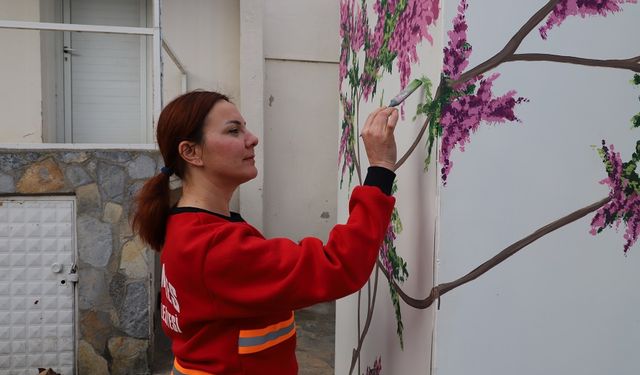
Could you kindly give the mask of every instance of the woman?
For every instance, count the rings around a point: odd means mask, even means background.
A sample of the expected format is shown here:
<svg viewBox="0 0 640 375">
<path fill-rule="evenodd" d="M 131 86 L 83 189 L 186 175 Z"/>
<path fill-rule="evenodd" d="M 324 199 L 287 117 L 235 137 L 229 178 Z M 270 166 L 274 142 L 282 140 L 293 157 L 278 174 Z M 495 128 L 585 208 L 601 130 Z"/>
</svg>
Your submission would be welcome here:
<svg viewBox="0 0 640 375">
<path fill-rule="evenodd" d="M 297 374 L 295 354 L 295 326 L 292 310 L 343 297 L 357 291 L 366 283 L 375 263 L 395 202 L 390 192 L 395 175 L 392 171 L 396 160 L 396 147 L 393 133 L 398 119 L 397 110 L 381 107 L 369 116 L 363 128 L 362 135 L 370 165 L 364 185 L 354 189 L 349 203 L 350 215 L 346 224 L 334 227 L 326 244 L 315 238 L 307 238 L 297 243 L 282 238 L 266 239 L 236 213 L 230 212 L 229 203 L 233 192 L 239 185 L 256 177 L 254 150 L 258 143 L 239 112 L 226 96 L 214 92 L 196 91 L 180 96 L 167 105 L 160 115 L 157 131 L 157 140 L 165 165 L 162 172 L 148 181 L 139 193 L 133 226 L 142 239 L 156 250 L 161 250 L 161 314 L 164 332 L 171 338 L 174 356 L 174 374 Z M 173 208 L 169 208 L 169 176 L 175 173 L 182 181 L 182 196 Z"/>
</svg>

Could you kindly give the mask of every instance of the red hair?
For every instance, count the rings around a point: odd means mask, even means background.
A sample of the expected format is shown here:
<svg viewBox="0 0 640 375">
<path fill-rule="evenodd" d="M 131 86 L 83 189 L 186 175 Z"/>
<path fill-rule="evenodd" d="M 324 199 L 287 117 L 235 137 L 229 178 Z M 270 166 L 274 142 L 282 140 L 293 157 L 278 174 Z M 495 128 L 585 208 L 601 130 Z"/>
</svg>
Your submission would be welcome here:
<svg viewBox="0 0 640 375">
<path fill-rule="evenodd" d="M 182 95 L 176 98 L 167 105 L 160 114 L 157 127 L 157 141 L 159 149 L 164 161 L 164 165 L 180 178 L 184 178 L 186 164 L 179 154 L 178 149 L 179 143 L 186 140 L 198 143 L 202 142 L 204 122 L 206 117 L 216 103 L 222 100 L 229 101 L 228 97 L 220 93 L 207 91 L 194 91 Z M 160 251 L 165 241 L 166 224 L 170 211 L 170 199 L 169 174 L 161 172 L 147 181 L 136 197 L 136 204 L 132 224 L 133 230 L 138 233 L 141 239 L 155 250 Z"/>
</svg>

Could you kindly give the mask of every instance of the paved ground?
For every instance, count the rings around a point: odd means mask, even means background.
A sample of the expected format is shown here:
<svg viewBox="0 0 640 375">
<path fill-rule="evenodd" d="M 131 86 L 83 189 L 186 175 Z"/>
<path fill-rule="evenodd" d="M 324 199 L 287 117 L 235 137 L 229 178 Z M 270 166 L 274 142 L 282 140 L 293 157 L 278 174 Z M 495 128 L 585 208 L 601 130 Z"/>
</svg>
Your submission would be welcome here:
<svg viewBox="0 0 640 375">
<path fill-rule="evenodd" d="M 335 318 L 335 303 L 331 303 L 319 304 L 309 308 L 302 310 L 296 312 L 297 334 L 298 345 L 297 348 L 297 356 L 299 364 L 299 375 L 332 375 L 334 372 L 334 364 Z"/>
<path fill-rule="evenodd" d="M 298 343 L 297 356 L 300 368 L 299 375 L 333 375 L 334 355 L 335 303 L 324 303 L 296 312 L 297 337 Z M 156 333 L 157 343 L 154 358 L 153 375 L 169 375 L 172 364 L 172 357 L 169 341 L 161 331 Z"/>
</svg>

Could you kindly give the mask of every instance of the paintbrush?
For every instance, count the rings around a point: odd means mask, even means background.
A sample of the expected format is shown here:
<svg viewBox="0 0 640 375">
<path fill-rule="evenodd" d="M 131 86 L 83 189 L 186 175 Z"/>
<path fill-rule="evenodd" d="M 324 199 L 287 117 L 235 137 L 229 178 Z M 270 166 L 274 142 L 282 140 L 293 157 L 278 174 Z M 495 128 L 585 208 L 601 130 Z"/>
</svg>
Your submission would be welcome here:
<svg viewBox="0 0 640 375">
<path fill-rule="evenodd" d="M 392 99 L 389 105 L 389 107 L 394 107 L 400 104 L 415 91 L 422 85 L 422 81 L 417 79 L 414 79 L 409 85 L 396 96 Z"/>
</svg>

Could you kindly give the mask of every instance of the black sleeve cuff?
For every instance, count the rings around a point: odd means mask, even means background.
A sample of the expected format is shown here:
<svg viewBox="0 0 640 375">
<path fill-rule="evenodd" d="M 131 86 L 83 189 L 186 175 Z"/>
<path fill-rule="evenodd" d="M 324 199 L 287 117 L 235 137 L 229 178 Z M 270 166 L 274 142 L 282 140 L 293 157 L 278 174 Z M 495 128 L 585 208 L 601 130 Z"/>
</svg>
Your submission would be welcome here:
<svg viewBox="0 0 640 375">
<path fill-rule="evenodd" d="M 396 176 L 394 172 L 388 169 L 383 167 L 372 166 L 368 168 L 367 175 L 363 185 L 370 186 L 377 186 L 381 191 L 387 195 L 391 195 L 392 188 L 395 177 Z"/>
</svg>

